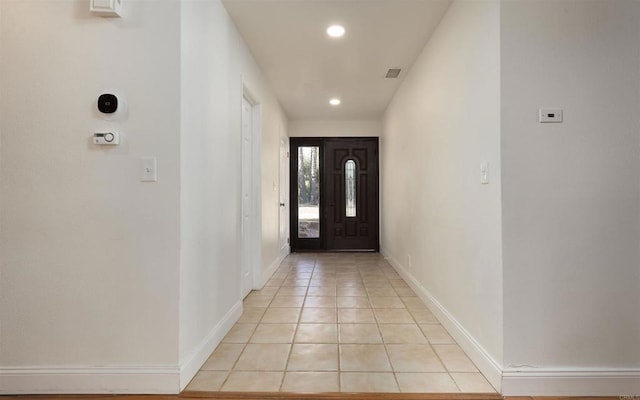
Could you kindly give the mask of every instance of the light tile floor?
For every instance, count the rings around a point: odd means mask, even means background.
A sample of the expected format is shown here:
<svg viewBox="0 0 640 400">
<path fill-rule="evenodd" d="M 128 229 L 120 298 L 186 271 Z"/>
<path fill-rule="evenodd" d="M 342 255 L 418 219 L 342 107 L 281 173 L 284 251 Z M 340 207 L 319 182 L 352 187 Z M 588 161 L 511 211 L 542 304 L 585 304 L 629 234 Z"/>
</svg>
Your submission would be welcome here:
<svg viewBox="0 0 640 400">
<path fill-rule="evenodd" d="M 253 292 L 244 300 L 244 311 L 240 319 L 223 340 L 188 386 L 186 391 L 313 392 L 404 392 L 437 393 L 463 392 L 467 393 L 496 392 L 429 310 L 381 255 L 374 253 L 301 253 L 288 256 L 262 290 Z"/>
</svg>

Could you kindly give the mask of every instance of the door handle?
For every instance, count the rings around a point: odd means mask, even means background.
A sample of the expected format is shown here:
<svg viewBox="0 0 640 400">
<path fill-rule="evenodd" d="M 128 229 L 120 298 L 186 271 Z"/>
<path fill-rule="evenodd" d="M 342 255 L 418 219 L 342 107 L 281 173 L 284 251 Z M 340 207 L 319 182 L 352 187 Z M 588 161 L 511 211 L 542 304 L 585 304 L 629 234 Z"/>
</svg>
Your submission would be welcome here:
<svg viewBox="0 0 640 400">
<path fill-rule="evenodd" d="M 281 203 L 283 202 L 279 203 L 280 205 L 280 207 L 285 207 L 285 203 Z"/>
</svg>

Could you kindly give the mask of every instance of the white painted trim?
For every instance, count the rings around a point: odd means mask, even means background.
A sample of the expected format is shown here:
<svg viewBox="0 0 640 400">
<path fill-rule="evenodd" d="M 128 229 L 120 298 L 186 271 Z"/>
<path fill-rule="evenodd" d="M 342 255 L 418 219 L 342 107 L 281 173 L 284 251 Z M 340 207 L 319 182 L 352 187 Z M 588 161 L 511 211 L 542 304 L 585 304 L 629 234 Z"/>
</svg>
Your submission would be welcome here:
<svg viewBox="0 0 640 400">
<path fill-rule="evenodd" d="M 235 304 L 203 340 L 200 344 L 185 360 L 180 362 L 179 375 L 179 388 L 181 392 L 192 379 L 224 337 L 239 319 L 243 310 L 243 304 L 241 300 Z"/>
<path fill-rule="evenodd" d="M 279 200 L 284 206 L 279 205 L 279 239 L 282 246 L 279 252 L 289 254 L 290 252 L 290 193 L 290 158 L 289 154 L 290 148 L 290 140 L 286 135 L 282 135 L 283 131 L 283 127 L 279 126 L 280 141 L 279 146 Z M 281 237 L 284 233 L 285 238 Z"/>
<path fill-rule="evenodd" d="M 387 249 L 381 247 L 381 252 L 387 259 L 394 268 L 414 291 L 447 330 L 492 385 L 498 392 L 501 390 L 502 378 L 502 367 L 435 297 L 415 279 L 415 277 L 399 262 L 395 259 Z"/>
<path fill-rule="evenodd" d="M 261 289 L 273 275 L 286 257 L 290 252 L 290 246 L 286 246 L 284 251 L 279 255 L 277 259 L 275 259 L 263 273 L 263 278 L 261 284 L 255 289 Z"/>
<path fill-rule="evenodd" d="M 0 395 L 13 394 L 140 394 L 179 394 L 179 371 L 177 366 L 146 366 L 76 367 L 50 366 L 48 367 L 13 368 L 0 368 Z"/>
<path fill-rule="evenodd" d="M 494 387 L 505 396 L 640 396 L 640 369 L 570 368 L 511 368 L 503 369 L 501 365 L 487 353 L 484 349 L 462 325 L 415 278 L 402 264 L 395 259 L 387 249 L 381 247 L 381 252 L 395 269 L 423 301 L 476 365 Z"/>
<path fill-rule="evenodd" d="M 176 394 L 183 390 L 238 319 L 242 313 L 242 302 L 238 301 L 229 311 L 185 361 L 181 362 L 179 366 L 120 366 L 98 367 L 89 366 L 69 367 L 65 366 L 29 367 L 0 367 L 0 395 L 17 394 Z"/>
<path fill-rule="evenodd" d="M 251 263 L 254 289 L 257 282 L 261 282 L 263 273 L 261 264 L 262 256 L 262 158 L 261 154 L 262 144 L 262 106 L 259 102 L 252 106 L 252 129 L 252 153 L 254 162 L 252 164 L 252 198 L 253 196 L 252 210 L 254 217 L 252 223 L 252 253 Z"/>
<path fill-rule="evenodd" d="M 503 372 L 503 379 L 502 390 L 504 396 L 519 396 L 523 395 L 532 396 L 640 396 L 640 369 L 623 369 L 617 370 L 595 369 L 548 369 L 542 368 L 528 369 L 508 369 Z"/>
<path fill-rule="evenodd" d="M 262 144 L 262 104 L 243 75 L 241 75 L 242 93 L 242 98 L 246 99 L 252 106 L 252 130 L 251 134 L 252 150 L 252 165 L 251 210 L 252 216 L 249 249 L 249 261 L 251 270 L 253 290 L 258 288 L 259 283 L 263 281 L 263 274 L 261 262 L 262 256 L 262 251 L 261 247 L 262 239 L 262 171 L 262 158 L 261 154 Z"/>
</svg>

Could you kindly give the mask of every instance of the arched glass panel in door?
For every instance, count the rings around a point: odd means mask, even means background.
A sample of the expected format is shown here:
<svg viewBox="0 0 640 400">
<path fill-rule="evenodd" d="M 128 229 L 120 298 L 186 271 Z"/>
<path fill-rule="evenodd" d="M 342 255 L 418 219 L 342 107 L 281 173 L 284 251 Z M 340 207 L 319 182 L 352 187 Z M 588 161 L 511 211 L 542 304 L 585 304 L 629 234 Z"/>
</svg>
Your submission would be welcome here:
<svg viewBox="0 0 640 400">
<path fill-rule="evenodd" d="M 345 164 L 345 201 L 346 217 L 356 217 L 356 163 L 352 160 L 348 160 Z"/>
</svg>

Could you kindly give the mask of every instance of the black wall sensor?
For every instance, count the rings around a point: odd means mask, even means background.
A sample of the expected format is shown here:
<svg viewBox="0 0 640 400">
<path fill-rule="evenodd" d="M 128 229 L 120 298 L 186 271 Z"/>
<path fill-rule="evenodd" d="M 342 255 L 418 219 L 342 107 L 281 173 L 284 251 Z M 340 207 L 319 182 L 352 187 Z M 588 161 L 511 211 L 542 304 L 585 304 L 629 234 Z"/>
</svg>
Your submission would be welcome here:
<svg viewBox="0 0 640 400">
<path fill-rule="evenodd" d="M 116 96 L 112 94 L 101 94 L 98 99 L 98 110 L 103 113 L 108 114 L 114 113 L 118 107 L 118 100 Z"/>
</svg>

